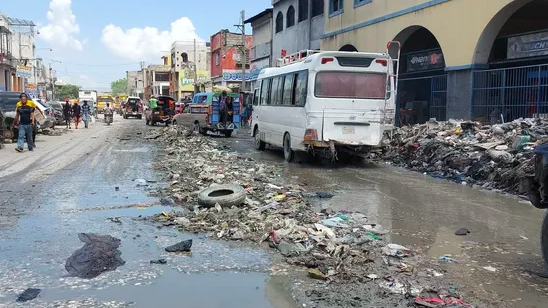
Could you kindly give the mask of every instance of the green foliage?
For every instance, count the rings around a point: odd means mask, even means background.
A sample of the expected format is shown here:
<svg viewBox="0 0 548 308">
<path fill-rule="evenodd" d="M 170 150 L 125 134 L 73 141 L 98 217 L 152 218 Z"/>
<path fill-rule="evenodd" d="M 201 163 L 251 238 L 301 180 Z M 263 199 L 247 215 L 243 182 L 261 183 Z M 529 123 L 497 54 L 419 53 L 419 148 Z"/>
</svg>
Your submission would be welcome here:
<svg viewBox="0 0 548 308">
<path fill-rule="evenodd" d="M 111 92 L 113 96 L 119 95 L 122 94 L 128 94 L 126 93 L 127 89 L 127 79 L 125 78 L 124 78 L 111 82 Z"/>
<path fill-rule="evenodd" d="M 80 87 L 79 87 L 75 85 L 67 84 L 68 85 L 56 86 L 55 89 L 55 95 L 58 99 L 59 100 L 63 100 L 66 98 L 73 99 L 77 99 L 79 95 L 79 93 Z"/>
</svg>

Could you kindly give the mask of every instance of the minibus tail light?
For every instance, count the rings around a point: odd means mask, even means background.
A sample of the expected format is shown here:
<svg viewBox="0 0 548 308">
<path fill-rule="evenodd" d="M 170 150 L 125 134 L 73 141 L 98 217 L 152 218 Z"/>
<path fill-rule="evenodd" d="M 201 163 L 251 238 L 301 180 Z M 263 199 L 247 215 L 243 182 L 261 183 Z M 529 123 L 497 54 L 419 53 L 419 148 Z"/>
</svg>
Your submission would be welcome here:
<svg viewBox="0 0 548 308">
<path fill-rule="evenodd" d="M 332 62 L 335 60 L 331 57 L 325 57 L 327 58 L 322 58 L 321 63 L 322 64 L 326 64 L 330 62 Z"/>
<path fill-rule="evenodd" d="M 383 59 L 376 59 L 375 61 L 376 63 L 381 64 L 381 65 L 386 67 L 388 65 L 388 61 Z"/>
<path fill-rule="evenodd" d="M 318 136 L 317 131 L 316 129 L 306 129 L 305 134 L 303 140 L 306 141 L 314 141 L 318 140 Z"/>
</svg>

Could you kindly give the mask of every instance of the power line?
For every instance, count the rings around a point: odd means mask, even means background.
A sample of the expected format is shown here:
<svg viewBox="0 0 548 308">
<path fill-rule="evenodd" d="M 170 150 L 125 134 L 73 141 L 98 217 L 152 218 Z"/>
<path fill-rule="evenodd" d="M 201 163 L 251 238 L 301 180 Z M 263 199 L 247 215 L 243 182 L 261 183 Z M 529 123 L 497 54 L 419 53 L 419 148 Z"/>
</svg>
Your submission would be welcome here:
<svg viewBox="0 0 548 308">
<path fill-rule="evenodd" d="M 139 62 L 126 63 L 114 64 L 92 64 L 86 63 L 88 64 L 82 63 L 75 63 L 71 62 L 59 61 L 63 64 L 73 65 L 80 66 L 121 66 L 138 65 L 141 63 Z M 53 59 L 47 58 L 43 58 L 43 59 L 50 60 L 55 60 Z"/>
</svg>

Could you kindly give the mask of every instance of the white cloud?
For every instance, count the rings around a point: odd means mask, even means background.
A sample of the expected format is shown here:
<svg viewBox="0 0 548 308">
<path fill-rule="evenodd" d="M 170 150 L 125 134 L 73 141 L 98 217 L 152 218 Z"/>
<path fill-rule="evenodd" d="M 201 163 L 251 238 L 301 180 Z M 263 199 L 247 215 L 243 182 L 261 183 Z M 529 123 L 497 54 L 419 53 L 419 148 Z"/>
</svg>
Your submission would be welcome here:
<svg viewBox="0 0 548 308">
<path fill-rule="evenodd" d="M 48 24 L 43 27 L 39 27 L 40 37 L 49 43 L 52 47 L 72 49 L 80 51 L 83 50 L 83 43 L 73 36 L 80 32 L 79 24 L 76 21 L 76 17 L 73 13 L 71 7 L 71 0 L 51 0 L 48 13 L 47 14 Z"/>
<path fill-rule="evenodd" d="M 204 41 L 198 37 L 193 24 L 191 20 L 185 16 L 171 23 L 171 29 L 162 31 L 154 27 L 135 28 L 124 30 L 118 26 L 111 24 L 106 26 L 102 32 L 102 42 L 111 52 L 120 57 L 134 61 L 147 60 L 158 60 L 166 51 L 171 50 L 171 44 L 175 41 L 191 41 L 196 39 L 200 42 Z"/>
</svg>

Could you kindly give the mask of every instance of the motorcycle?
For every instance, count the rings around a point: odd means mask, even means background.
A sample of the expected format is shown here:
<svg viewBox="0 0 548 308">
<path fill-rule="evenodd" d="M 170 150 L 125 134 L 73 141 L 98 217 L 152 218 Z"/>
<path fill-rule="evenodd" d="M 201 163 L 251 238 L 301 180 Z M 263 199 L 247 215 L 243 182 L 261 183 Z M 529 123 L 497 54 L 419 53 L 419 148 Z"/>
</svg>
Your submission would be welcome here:
<svg viewBox="0 0 548 308">
<path fill-rule="evenodd" d="M 109 125 L 113 122 L 113 115 L 111 114 L 106 114 L 104 116 L 105 122 L 108 126 Z"/>
</svg>

